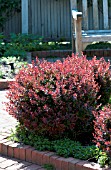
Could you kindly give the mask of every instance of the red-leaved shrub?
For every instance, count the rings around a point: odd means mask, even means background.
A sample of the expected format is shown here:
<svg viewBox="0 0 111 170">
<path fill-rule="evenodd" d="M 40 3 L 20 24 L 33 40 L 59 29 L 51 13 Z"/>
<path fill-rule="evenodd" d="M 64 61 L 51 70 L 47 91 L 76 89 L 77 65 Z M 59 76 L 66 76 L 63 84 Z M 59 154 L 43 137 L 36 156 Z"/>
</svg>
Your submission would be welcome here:
<svg viewBox="0 0 111 170">
<path fill-rule="evenodd" d="M 97 58 L 95 57 L 91 60 L 90 60 L 92 67 L 93 67 L 95 80 L 98 84 L 98 85 L 100 88 L 98 94 L 98 98 L 100 95 L 99 101 L 98 99 L 98 104 L 100 104 L 104 105 L 108 103 L 110 97 L 111 91 L 111 72 L 109 68 L 110 68 L 110 62 L 105 62 L 105 60 L 106 59 L 102 58 L 99 60 L 95 59 Z"/>
<path fill-rule="evenodd" d="M 109 151 L 111 148 L 111 106 L 109 105 L 107 106 L 106 106 L 101 110 L 97 112 L 94 112 L 95 119 L 94 124 L 95 133 L 94 134 L 95 142 L 97 143 L 98 147 L 99 147 L 105 150 Z"/>
<path fill-rule="evenodd" d="M 7 107 L 9 113 L 16 117 L 17 119 L 22 125 L 38 134 L 46 136 L 52 138 L 58 138 L 63 136 L 67 136 L 80 141 L 87 141 L 91 139 L 94 131 L 94 126 L 93 122 L 94 118 L 92 111 L 96 109 L 97 105 L 104 101 L 103 99 L 104 95 L 109 96 L 110 88 L 107 95 L 106 88 L 111 87 L 110 75 L 109 68 L 109 64 L 102 59 L 97 61 L 95 57 L 92 60 L 88 61 L 85 56 L 80 57 L 72 55 L 72 57 L 68 57 L 62 62 L 58 60 L 54 63 L 51 63 L 44 60 L 41 62 L 37 59 L 36 63 L 33 63 L 26 68 L 22 68 L 19 73 L 16 77 L 16 81 L 10 85 L 10 89 L 8 93 L 8 97 L 10 100 Z M 107 87 L 107 83 L 109 83 L 109 87 Z"/>
</svg>

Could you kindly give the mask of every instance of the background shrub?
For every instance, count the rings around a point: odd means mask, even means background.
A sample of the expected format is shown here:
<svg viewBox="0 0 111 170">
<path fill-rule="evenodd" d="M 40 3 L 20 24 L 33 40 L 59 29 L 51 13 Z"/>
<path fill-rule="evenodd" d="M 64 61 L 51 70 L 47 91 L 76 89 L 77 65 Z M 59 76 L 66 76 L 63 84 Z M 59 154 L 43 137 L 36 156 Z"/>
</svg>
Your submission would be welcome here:
<svg viewBox="0 0 111 170">
<path fill-rule="evenodd" d="M 96 49 L 111 49 L 111 43 L 109 42 L 95 42 L 97 43 L 93 43 L 88 45 L 87 46 L 85 49 L 85 50 Z"/>
<path fill-rule="evenodd" d="M 88 61 L 85 56 L 80 57 L 72 55 L 72 57 L 68 57 L 62 62 L 58 60 L 54 63 L 51 63 L 44 60 L 41 62 L 37 59 L 36 63 L 33 63 L 26 68 L 22 68 L 19 73 L 16 77 L 16 81 L 10 85 L 10 89 L 8 93 L 8 97 L 10 100 L 7 107 L 9 113 L 15 116 L 22 126 L 24 126 L 31 131 L 34 131 L 36 134 L 46 136 L 52 139 L 54 138 L 69 137 L 75 140 L 78 140 L 82 142 L 89 142 L 92 138 L 94 130 L 94 123 L 93 125 L 94 115 L 91 113 L 95 110 L 102 100 L 103 94 L 107 93 L 106 92 L 103 87 L 101 95 L 101 89 L 102 85 L 106 85 L 108 80 L 110 86 L 111 82 L 110 81 L 109 63 L 107 63 L 102 59 L 97 61 L 95 57 L 92 61 Z M 109 94 L 106 95 L 109 96 Z"/>
<path fill-rule="evenodd" d="M 56 50 L 71 49 L 71 43 L 69 42 L 63 42 L 59 41 L 57 42 L 55 41 L 47 42 L 43 37 L 32 34 L 17 34 L 11 33 L 9 37 L 8 38 L 1 33 L 0 36 L 0 56 L 5 57 L 13 56 L 20 57 L 20 59 L 26 60 L 27 52 L 38 51 L 45 51 Z"/>
</svg>

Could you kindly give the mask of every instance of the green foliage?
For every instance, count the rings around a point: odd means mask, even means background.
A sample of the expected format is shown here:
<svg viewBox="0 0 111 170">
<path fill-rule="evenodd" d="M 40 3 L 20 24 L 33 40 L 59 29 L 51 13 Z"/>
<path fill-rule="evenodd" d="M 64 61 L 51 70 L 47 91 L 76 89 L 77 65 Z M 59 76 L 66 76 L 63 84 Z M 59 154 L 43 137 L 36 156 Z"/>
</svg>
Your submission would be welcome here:
<svg viewBox="0 0 111 170">
<path fill-rule="evenodd" d="M 5 37 L 2 32 L 1 34 L 0 32 L 0 56 L 2 56 L 5 50 L 5 44 L 3 40 Z"/>
<path fill-rule="evenodd" d="M 21 8 L 21 0 L 0 0 L 0 27 L 2 27 L 3 28 L 5 23 L 9 18 L 10 17 L 14 15 L 16 11 L 17 12 L 20 12 Z"/>
<path fill-rule="evenodd" d="M 106 165 L 107 164 L 109 164 L 110 160 L 107 154 L 101 150 L 97 147 L 93 145 L 91 146 L 82 146 L 80 142 L 74 141 L 67 138 L 65 138 L 57 140 L 50 140 L 41 136 L 36 135 L 36 134 L 31 131 L 28 131 L 27 129 L 20 125 L 18 125 L 15 132 L 12 132 L 12 133 L 9 139 L 10 139 L 16 142 L 21 142 L 25 144 L 33 146 L 36 149 L 41 151 L 45 151 L 46 150 L 56 152 L 57 155 L 62 156 L 67 158 L 68 157 L 73 157 L 77 159 L 86 160 L 94 160 L 99 163 L 102 167 Z M 52 168 L 52 165 L 45 165 L 46 168 Z"/>
<path fill-rule="evenodd" d="M 102 166 L 100 167 L 105 167 L 103 166 L 107 164 L 108 166 L 109 160 L 108 155 L 104 152 L 100 152 L 100 155 L 98 159 L 98 163 Z"/>
<path fill-rule="evenodd" d="M 43 38 L 39 36 L 32 34 L 19 34 L 17 35 L 13 33 L 14 34 L 10 34 L 10 41 L 12 42 L 9 44 L 14 46 L 12 47 L 17 46 L 19 46 L 20 49 L 26 51 L 35 51 L 35 50 L 40 43 L 42 42 Z"/>
<path fill-rule="evenodd" d="M 0 79 L 2 79 L 4 75 L 2 70 L 0 70 Z"/>
<path fill-rule="evenodd" d="M 11 34 L 10 37 L 10 42 L 6 43 L 5 46 L 5 50 L 3 54 L 3 56 L 14 56 L 18 57 L 18 56 L 23 59 L 27 58 L 26 57 L 26 52 L 29 51 L 35 51 L 35 50 L 39 44 L 42 40 L 42 38 L 32 34 L 21 34 L 15 35 L 17 34 Z"/>
<path fill-rule="evenodd" d="M 88 45 L 85 49 L 85 50 L 98 49 L 111 49 L 111 43 L 109 42 L 96 42 L 98 43 L 93 43 Z"/>
<path fill-rule="evenodd" d="M 37 51 L 55 50 L 64 49 L 70 49 L 71 47 L 71 46 L 70 42 L 45 42 L 43 38 L 44 37 L 36 36 L 38 35 L 28 34 L 17 34 L 17 35 L 13 33 L 11 34 L 10 35 L 10 40 L 9 38 L 8 42 L 4 42 L 4 38 L 5 39 L 7 38 L 2 35 L 4 34 L 0 34 L 0 55 L 3 56 L 7 57 L 8 56 L 16 56 L 16 57 L 20 56 L 20 58 L 25 59 L 26 59 L 26 52 Z"/>
<path fill-rule="evenodd" d="M 43 167 L 44 169 L 49 170 L 55 170 L 54 166 L 50 164 L 44 164 Z"/>
<path fill-rule="evenodd" d="M 53 165 L 49 164 L 44 164 L 43 167 L 44 169 L 49 170 L 54 170 L 55 169 Z"/>
<path fill-rule="evenodd" d="M 62 43 L 64 42 L 52 42 L 54 41 L 48 42 L 44 41 L 43 37 L 38 36 L 33 34 L 21 34 L 15 35 L 17 34 L 11 34 L 10 36 L 11 40 L 11 44 L 15 43 L 14 44 L 14 45 L 19 46 L 20 46 L 20 48 L 25 50 L 26 51 L 40 51 L 49 50 L 64 49 L 64 48 L 66 49 L 71 47 L 70 43 L 68 42 Z"/>
</svg>

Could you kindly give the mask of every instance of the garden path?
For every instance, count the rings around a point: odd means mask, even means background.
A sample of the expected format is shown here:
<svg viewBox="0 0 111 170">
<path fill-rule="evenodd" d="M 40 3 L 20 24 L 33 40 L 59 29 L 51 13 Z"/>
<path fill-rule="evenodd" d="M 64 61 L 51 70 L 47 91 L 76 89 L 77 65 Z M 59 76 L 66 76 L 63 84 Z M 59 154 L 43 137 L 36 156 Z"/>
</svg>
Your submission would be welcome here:
<svg viewBox="0 0 111 170">
<path fill-rule="evenodd" d="M 15 130 L 14 129 L 17 124 L 17 122 L 15 118 L 14 118 L 6 112 L 5 108 L 5 104 L 2 103 L 4 102 L 8 102 L 8 99 L 6 97 L 6 92 L 8 91 L 4 90 L 6 91 L 0 91 L 0 137 L 4 135 L 8 136 L 11 132 L 11 130 Z M 38 165 L 34 164 L 24 161 L 19 160 L 14 158 L 10 158 L 6 156 L 4 156 L 0 154 L 0 170 L 20 170 L 18 169 L 23 170 L 45 170 L 45 169 Z"/>
</svg>

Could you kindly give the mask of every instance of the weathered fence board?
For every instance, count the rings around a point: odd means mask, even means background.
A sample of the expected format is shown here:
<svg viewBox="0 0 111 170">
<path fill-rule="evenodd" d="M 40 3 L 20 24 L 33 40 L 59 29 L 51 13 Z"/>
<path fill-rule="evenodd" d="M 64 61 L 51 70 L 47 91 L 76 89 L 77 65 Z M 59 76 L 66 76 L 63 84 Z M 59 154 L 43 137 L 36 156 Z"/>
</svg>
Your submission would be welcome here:
<svg viewBox="0 0 111 170">
<path fill-rule="evenodd" d="M 32 26 L 32 33 L 36 34 L 41 35 L 44 37 L 51 38 L 62 38 L 60 37 L 68 38 L 68 40 L 71 36 L 71 17 L 70 4 L 70 0 L 57 0 L 59 1 L 53 0 L 34 0 L 31 2 L 32 8 L 32 20 L 30 21 Z"/>
<path fill-rule="evenodd" d="M 84 30 L 111 30 L 111 8 L 108 4 L 108 0 L 104 0 L 103 3 L 98 5 L 98 0 L 89 0 L 91 1 L 85 0 L 27 0 L 29 3 L 29 8 L 28 25 L 28 29 L 29 33 L 37 34 L 44 37 L 49 38 L 55 39 L 58 38 L 58 39 L 62 37 L 62 38 L 69 39 L 71 38 L 71 31 L 72 27 L 71 22 L 71 9 L 77 9 L 83 13 L 83 17 L 82 28 Z M 0 32 L 4 32 L 7 35 L 12 32 L 16 33 L 20 33 L 22 31 L 21 14 L 22 13 L 17 13 L 13 16 L 7 21 L 5 25 L 3 31 L 0 27 Z"/>
</svg>

